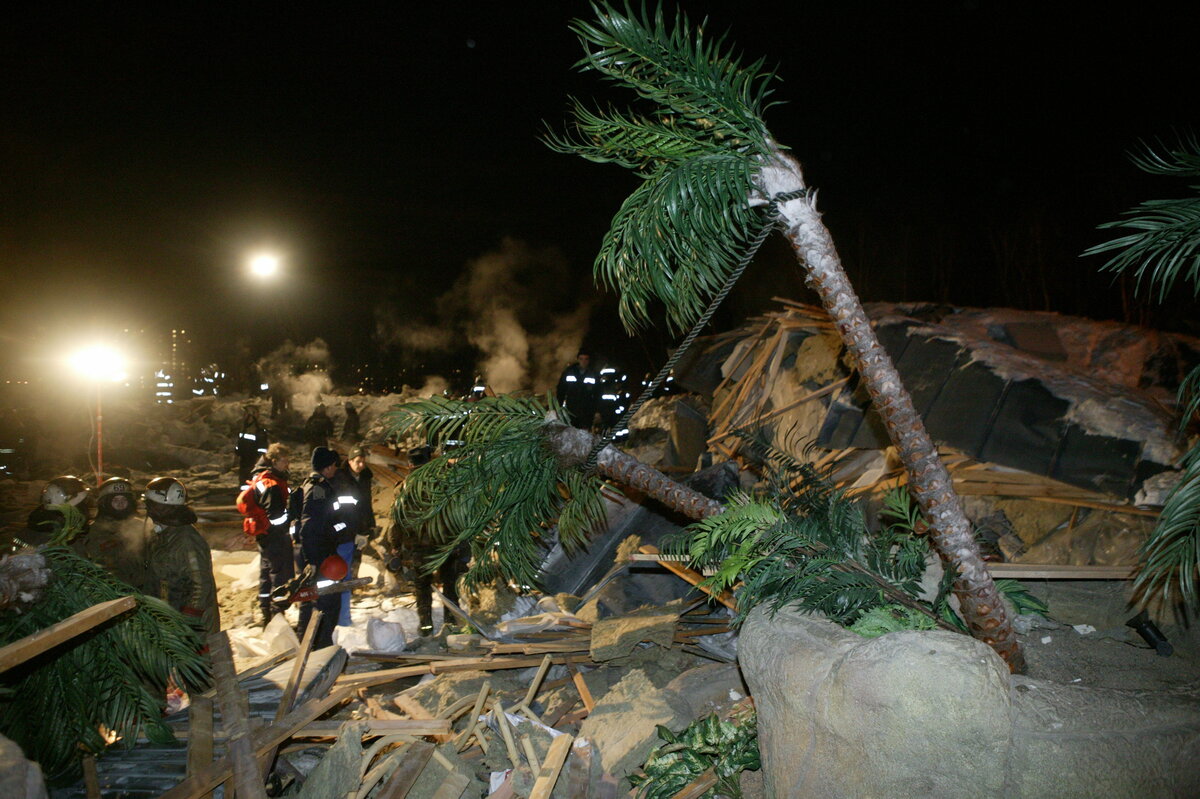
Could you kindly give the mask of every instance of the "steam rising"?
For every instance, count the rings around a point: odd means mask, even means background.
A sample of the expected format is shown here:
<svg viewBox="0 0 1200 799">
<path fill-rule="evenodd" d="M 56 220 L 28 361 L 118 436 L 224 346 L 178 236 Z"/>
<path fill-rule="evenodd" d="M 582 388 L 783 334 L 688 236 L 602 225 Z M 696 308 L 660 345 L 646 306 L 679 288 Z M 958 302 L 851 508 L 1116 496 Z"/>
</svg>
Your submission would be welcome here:
<svg viewBox="0 0 1200 799">
<path fill-rule="evenodd" d="M 321 394 L 332 392 L 332 382 L 329 375 L 331 362 L 329 349 L 324 339 L 318 338 L 304 345 L 295 345 L 289 340 L 257 362 L 258 371 L 262 381 L 268 383 L 273 391 L 279 386 L 292 397 L 292 408 L 307 417 L 320 401 Z"/>
<path fill-rule="evenodd" d="M 436 320 L 399 322 L 384 309 L 377 311 L 377 334 L 383 343 L 421 353 L 451 349 L 464 339 L 480 352 L 475 368 L 498 394 L 529 388 L 539 393 L 553 387 L 562 368 L 573 360 L 587 331 L 592 301 L 579 302 L 564 257 L 554 248 L 536 249 L 521 241 L 505 237 L 499 248 L 472 261 L 450 291 L 435 300 Z"/>
</svg>

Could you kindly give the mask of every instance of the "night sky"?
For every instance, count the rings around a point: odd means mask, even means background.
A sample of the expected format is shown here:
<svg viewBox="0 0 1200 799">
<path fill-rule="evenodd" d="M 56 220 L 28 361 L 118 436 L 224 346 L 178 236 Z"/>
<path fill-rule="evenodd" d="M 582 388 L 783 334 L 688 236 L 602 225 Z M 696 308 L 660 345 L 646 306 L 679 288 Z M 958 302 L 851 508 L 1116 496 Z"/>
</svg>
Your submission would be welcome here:
<svg viewBox="0 0 1200 799">
<path fill-rule="evenodd" d="M 433 324 L 466 264 L 513 238 L 561 260 L 548 296 L 556 309 L 596 298 L 589 270 L 602 233 L 636 179 L 620 170 L 553 153 L 538 140 L 546 123 L 562 128 L 569 95 L 625 104 L 628 98 L 571 69 L 581 51 L 566 22 L 591 13 L 584 2 L 461 2 L 426 11 L 409 4 L 348 4 L 316 12 L 278 4 L 164 3 L 156 13 L 132 15 L 118 3 L 20 12 L 7 18 L 0 37 L 4 123 L 0 130 L 0 260 L 5 286 L 0 308 L 3 366 L 13 370 L 25 354 L 126 326 L 190 327 L 203 350 L 218 358 L 240 337 L 263 353 L 289 336 L 300 342 L 322 335 L 338 360 L 368 360 L 380 348 L 380 317 Z M 686 12 L 779 68 L 776 97 L 788 103 L 767 112 L 770 129 L 801 159 L 850 273 L 864 298 L 1025 307 L 1117 319 L 1128 313 L 1120 288 L 1079 253 L 1105 237 L 1094 228 L 1142 199 L 1181 195 L 1185 187 L 1139 173 L 1126 158 L 1140 140 L 1198 130 L 1196 44 L 1179 5 L 1080 6 L 1075 14 L 1040 3 L 683 3 Z M 722 325 L 764 309 L 773 293 L 806 300 L 793 260 L 776 237 L 730 300 Z M 653 354 L 670 338 L 654 332 L 645 347 L 624 339 L 610 297 L 597 300 L 587 343 L 603 352 Z M 262 247 L 285 254 L 285 281 L 258 284 L 245 275 L 245 256 Z M 1151 320 L 1187 330 L 1192 307 L 1186 296 Z"/>
</svg>

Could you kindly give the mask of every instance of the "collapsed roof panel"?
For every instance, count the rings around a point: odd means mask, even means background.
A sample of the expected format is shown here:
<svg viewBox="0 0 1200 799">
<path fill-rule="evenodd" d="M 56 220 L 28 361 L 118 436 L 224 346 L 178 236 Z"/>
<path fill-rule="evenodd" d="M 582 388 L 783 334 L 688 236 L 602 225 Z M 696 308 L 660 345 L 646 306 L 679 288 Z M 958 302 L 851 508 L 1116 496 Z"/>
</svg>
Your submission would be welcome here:
<svg viewBox="0 0 1200 799">
<path fill-rule="evenodd" d="M 984 460 L 1126 499 L 1134 497 L 1146 477 L 1170 467 L 1182 453 L 1171 413 L 1163 404 L 1167 388 L 1156 382 L 1163 373 L 1162 363 L 1182 352 L 1200 351 L 1185 337 L 1138 336 L 1119 326 L 1048 314 L 868 304 L 882 344 L 889 351 L 934 441 Z M 811 387 L 831 378 L 821 360 L 811 369 L 804 359 L 784 360 L 787 339 L 799 332 L 813 336 L 822 328 L 807 325 L 805 316 L 784 315 L 775 320 L 787 335 L 743 333 L 726 364 L 725 375 L 733 382 L 754 371 L 747 366 L 757 361 L 768 373 L 795 372 L 783 379 Z M 885 448 L 890 442 L 864 391 L 852 380 L 828 405 L 818 430 L 807 430 L 809 439 L 826 448 Z M 733 413 L 741 425 L 756 415 L 743 406 Z M 757 357 L 752 351 L 775 344 L 775 352 Z M 757 412 L 771 412 L 774 404 L 768 399 Z M 1164 346 L 1153 348 L 1145 342 L 1157 340 Z M 1106 351 L 1105 345 L 1120 347 L 1120 352 Z"/>
</svg>

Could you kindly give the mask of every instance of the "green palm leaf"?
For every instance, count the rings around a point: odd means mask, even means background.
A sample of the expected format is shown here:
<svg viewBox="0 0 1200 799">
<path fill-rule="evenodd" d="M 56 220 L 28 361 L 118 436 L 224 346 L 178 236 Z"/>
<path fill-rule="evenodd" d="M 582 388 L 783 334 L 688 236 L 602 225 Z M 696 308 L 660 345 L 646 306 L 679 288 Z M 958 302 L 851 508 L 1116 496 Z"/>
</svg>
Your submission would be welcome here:
<svg viewBox="0 0 1200 799">
<path fill-rule="evenodd" d="M 596 7 L 596 22 L 576 21 L 571 25 L 586 50 L 580 65 L 634 91 L 648 107 L 647 113 L 593 112 L 574 102 L 574 130 L 568 134 L 546 137 L 552 149 L 631 169 L 645 178 L 620 207 L 603 241 L 595 263 L 596 279 L 620 293 L 619 313 L 630 332 L 649 323 L 652 302 L 665 305 L 669 326 L 680 330 L 695 322 L 731 273 L 763 219 L 750 203 L 754 183 L 771 143 L 762 116 L 774 77 L 759 61 L 744 67 L 720 39 L 706 40 L 702 25 L 693 29 L 683 15 L 670 27 L 659 10 L 648 21 L 603 5 Z"/>
<path fill-rule="evenodd" d="M 526 588 L 537 585 L 537 572 L 553 531 L 567 549 L 579 546 L 606 520 L 598 479 L 579 468 L 562 466 L 546 443 L 547 418 L 558 418 L 562 412 L 552 398 L 499 396 L 468 403 L 438 397 L 398 406 L 385 417 L 391 433 L 420 435 L 437 448 L 453 438 L 460 445 L 412 471 L 397 494 L 393 516 L 401 524 L 441 546 L 424 568 L 432 571 L 463 547 L 470 549 L 472 563 L 464 578 L 468 586 L 500 579 Z"/>
</svg>

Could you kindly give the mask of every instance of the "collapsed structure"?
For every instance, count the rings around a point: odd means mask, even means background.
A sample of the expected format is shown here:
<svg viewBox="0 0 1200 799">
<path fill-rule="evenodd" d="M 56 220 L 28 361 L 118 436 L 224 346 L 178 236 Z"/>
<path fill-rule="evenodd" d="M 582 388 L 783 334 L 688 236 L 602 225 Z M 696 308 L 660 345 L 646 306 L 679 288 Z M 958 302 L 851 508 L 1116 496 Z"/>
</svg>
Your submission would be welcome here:
<svg viewBox="0 0 1200 799">
<path fill-rule="evenodd" d="M 1171 659 L 1170 695 L 1125 690 L 1107 673 L 1078 686 L 1010 676 L 994 653 L 963 635 L 913 632 L 868 641 L 822 619 L 756 612 L 740 640 L 731 622 L 736 598 L 697 591 L 703 576 L 659 558 L 656 546 L 684 520 L 631 494 L 608 497 L 608 529 L 580 554 L 552 547 L 542 565 L 542 595 L 517 596 L 501 584 L 478 592 L 461 608 L 444 605 L 451 626 L 436 638 L 418 639 L 387 575 L 356 596 L 356 622 L 333 647 L 314 652 L 279 627 L 267 649 L 171 720 L 180 743 L 112 751 L 86 767 L 99 795 L 201 797 L 226 783 L 249 797 L 268 784 L 261 764 L 274 759 L 273 782 L 298 797 L 511 796 L 605 797 L 625 794 L 628 777 L 650 777 L 662 726 L 674 735 L 701 719 L 737 727 L 758 707 L 763 776 L 749 770 L 741 780 L 746 795 L 897 793 L 953 797 L 971 783 L 980 795 L 1041 796 L 1068 762 L 1073 780 L 1060 794 L 1185 795 L 1200 779 L 1187 763 L 1200 738 L 1200 702 L 1186 680 L 1187 660 Z M 1171 388 L 1199 350 L 1193 340 L 1040 314 L 884 305 L 869 308 L 979 527 L 991 530 L 1000 556 L 1017 563 L 1129 569 L 1180 451 L 1170 410 Z M 787 302 L 782 309 L 708 341 L 676 378 L 696 394 L 660 398 L 635 421 L 630 449 L 714 499 L 754 483 L 753 458 L 734 431 L 756 429 L 776 445 L 827 467 L 836 484 L 869 500 L 902 481 L 821 311 Z M 1056 661 L 1051 643 L 1109 642 L 1128 657 L 1119 591 L 1100 617 L 1064 606 L 1052 622 L 1021 617 L 1034 671 L 1057 679 L 1079 659 L 1075 648 Z M 385 518 L 403 467 L 390 448 L 378 446 L 372 451 L 377 513 Z M 702 796 L 728 764 L 709 756 L 681 785 Z M 210 507 L 207 536 L 233 549 L 238 534 Z M 55 796 L 92 796 L 87 781 Z M 979 756 L 980 746 L 1007 754 L 995 760 Z M 861 701 L 872 703 L 870 723 L 863 724 Z M 959 764 L 938 772 L 934 760 Z"/>
</svg>

